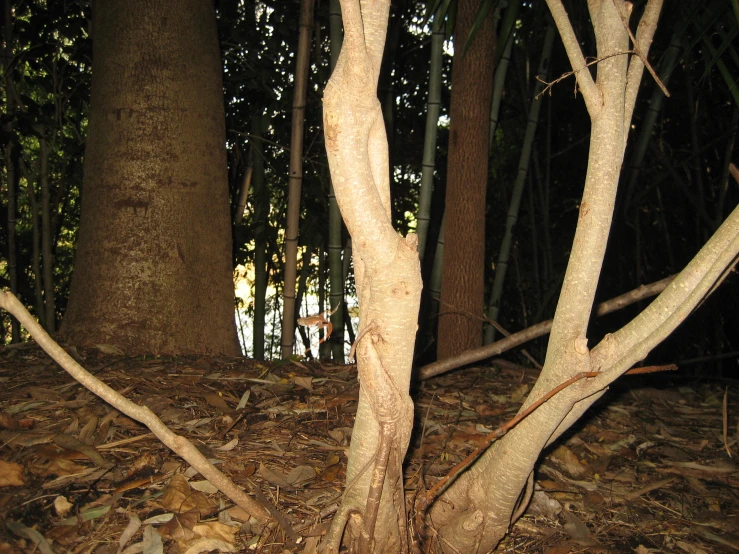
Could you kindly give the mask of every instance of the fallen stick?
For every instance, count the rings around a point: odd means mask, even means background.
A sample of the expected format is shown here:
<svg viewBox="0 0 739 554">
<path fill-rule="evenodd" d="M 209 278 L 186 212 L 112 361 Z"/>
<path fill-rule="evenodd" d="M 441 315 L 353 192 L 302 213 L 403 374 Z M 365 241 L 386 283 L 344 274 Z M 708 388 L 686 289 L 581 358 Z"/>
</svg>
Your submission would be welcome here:
<svg viewBox="0 0 739 554">
<path fill-rule="evenodd" d="M 1 292 L 0 297 L 0 306 L 16 317 L 43 350 L 77 381 L 100 398 L 118 410 L 149 428 L 159 440 L 181 457 L 233 501 L 261 523 L 265 523 L 271 519 L 270 509 L 250 497 L 227 476 L 219 470 L 187 439 L 172 432 L 148 407 L 138 405 L 126 398 L 91 374 L 80 365 L 50 337 L 16 297 L 11 292 Z M 290 540 L 297 540 L 298 535 L 286 522 L 283 517 L 283 527 Z"/>
<path fill-rule="evenodd" d="M 419 369 L 418 378 L 424 380 L 447 372 L 462 366 L 476 362 L 502 353 L 524 343 L 549 333 L 551 329 L 553 320 L 546 320 L 489 345 L 467 351 L 455 357 L 435 362 L 424 366 Z M 659 294 L 674 279 L 675 274 L 661 280 L 647 285 L 643 285 L 624 294 L 598 304 L 596 308 L 596 315 L 601 316 L 616 311 L 645 298 Z"/>
</svg>

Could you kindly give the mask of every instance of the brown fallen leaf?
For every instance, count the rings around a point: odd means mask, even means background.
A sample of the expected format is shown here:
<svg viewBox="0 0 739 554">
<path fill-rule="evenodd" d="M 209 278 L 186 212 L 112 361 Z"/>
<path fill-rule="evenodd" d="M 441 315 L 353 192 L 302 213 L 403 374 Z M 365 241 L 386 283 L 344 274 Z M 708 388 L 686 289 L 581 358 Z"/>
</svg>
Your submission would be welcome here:
<svg viewBox="0 0 739 554">
<path fill-rule="evenodd" d="M 336 463 L 328 466 L 321 472 L 321 479 L 328 482 L 333 482 L 339 479 L 339 475 L 341 474 L 342 468 L 341 464 Z"/>
<path fill-rule="evenodd" d="M 11 429 L 11 430 L 20 428 L 20 424 L 9 414 L 3 411 L 0 411 L 0 428 Z"/>
<path fill-rule="evenodd" d="M 235 542 L 237 534 L 239 530 L 239 526 L 229 525 L 216 521 L 210 521 L 197 524 L 192 528 L 194 532 L 201 537 L 220 540 L 233 545 Z"/>
<path fill-rule="evenodd" d="M 204 400 L 210 405 L 214 407 L 224 413 L 229 412 L 232 410 L 222 395 L 217 393 L 204 393 L 203 396 Z"/>
<path fill-rule="evenodd" d="M 180 474 L 175 474 L 170 481 L 164 490 L 159 500 L 160 504 L 167 510 L 177 513 L 183 513 L 193 511 L 197 511 L 203 517 L 213 512 L 216 508 L 216 504 L 205 495 L 192 489 L 185 477 Z"/>
<path fill-rule="evenodd" d="M 4 487 L 21 486 L 25 484 L 25 481 L 23 477 L 23 466 L 17 463 L 0 460 L 0 487 Z"/>
<path fill-rule="evenodd" d="M 577 455 L 569 448 L 565 445 L 559 445 L 549 456 L 549 458 L 553 463 L 572 477 L 578 478 L 584 475 L 587 470 L 581 463 Z"/>
<path fill-rule="evenodd" d="M 312 377 L 296 376 L 292 378 L 294 383 L 299 386 L 310 391 L 313 391 Z"/>
<path fill-rule="evenodd" d="M 53 442 L 64 449 L 71 450 L 82 453 L 97 465 L 104 468 L 109 468 L 114 465 L 110 462 L 106 462 L 104 458 L 100 454 L 95 447 L 88 445 L 69 435 L 64 433 L 59 433 L 53 437 Z"/>
<path fill-rule="evenodd" d="M 186 512 L 174 514 L 174 517 L 159 527 L 158 532 L 162 537 L 169 538 L 176 540 L 189 540 L 195 538 L 196 534 L 193 529 L 200 519 L 197 510 L 194 510 Z"/>
</svg>

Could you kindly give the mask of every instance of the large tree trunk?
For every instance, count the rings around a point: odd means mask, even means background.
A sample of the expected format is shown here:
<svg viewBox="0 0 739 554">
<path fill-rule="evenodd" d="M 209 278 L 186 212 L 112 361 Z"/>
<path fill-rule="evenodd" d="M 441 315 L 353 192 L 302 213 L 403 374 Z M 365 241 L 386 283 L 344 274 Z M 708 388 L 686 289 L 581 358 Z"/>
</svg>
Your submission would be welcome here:
<svg viewBox="0 0 739 554">
<path fill-rule="evenodd" d="M 495 32 L 492 15 L 488 16 L 465 53 L 465 47 L 480 4 L 479 0 L 460 0 L 457 9 L 457 19 L 454 35 L 454 57 L 452 73 L 452 93 L 450 111 L 449 153 L 445 210 L 445 243 L 439 317 L 437 356 L 441 359 L 453 356 L 466 350 L 480 346 L 482 341 L 482 319 L 484 296 L 484 252 L 486 191 L 488 176 L 488 148 L 489 122 L 494 69 Z"/>
<path fill-rule="evenodd" d="M 84 176 L 79 244 L 67 311 L 60 331 L 66 340 L 77 345 L 113 344 L 130 353 L 175 354 L 209 352 L 236 355 L 240 352 L 235 325 L 222 84 L 213 4 L 196 0 L 163 2 L 98 0 L 94 5 L 94 72 Z"/>
<path fill-rule="evenodd" d="M 416 236 L 399 237 L 391 224 L 387 141 L 377 91 L 378 75 L 386 33 L 390 0 L 346 0 L 341 1 L 345 35 L 340 57 L 324 93 L 324 125 L 328 158 L 337 200 L 353 242 L 357 291 L 360 305 L 360 334 L 357 338 L 358 373 L 361 384 L 358 409 L 350 447 L 346 491 L 327 538 L 326 552 L 338 552 L 344 529 L 352 551 L 396 554 L 408 551 L 405 506 L 401 466 L 409 442 L 413 419 L 413 404 L 408 394 L 421 288 L 420 268 Z"/>
</svg>

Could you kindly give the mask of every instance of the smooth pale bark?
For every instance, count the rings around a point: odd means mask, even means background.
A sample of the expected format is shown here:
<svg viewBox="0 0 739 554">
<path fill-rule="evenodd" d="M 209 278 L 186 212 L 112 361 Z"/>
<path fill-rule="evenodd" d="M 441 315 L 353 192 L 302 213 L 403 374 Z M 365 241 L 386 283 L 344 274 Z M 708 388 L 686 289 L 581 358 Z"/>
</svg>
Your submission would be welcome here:
<svg viewBox="0 0 739 554">
<path fill-rule="evenodd" d="M 287 226 L 285 234 L 285 255 L 281 355 L 286 358 L 292 355 L 294 346 L 296 315 L 295 290 L 297 274 L 298 237 L 299 231 L 302 181 L 304 124 L 311 37 L 312 33 L 315 0 L 301 0 L 298 47 L 296 59 L 295 86 L 293 95 L 288 204 L 287 213 Z"/>
<path fill-rule="evenodd" d="M 347 488 L 326 540 L 325 552 L 338 552 L 345 527 L 347 539 L 357 541 L 359 552 L 393 553 L 407 552 L 406 519 L 401 466 L 408 444 L 413 421 L 413 404 L 408 394 L 421 288 L 421 282 L 416 235 L 400 238 L 391 224 L 387 142 L 377 90 L 378 76 L 386 34 L 390 0 L 341 0 L 345 32 L 341 54 L 324 94 L 324 126 L 329 163 L 337 200 L 352 240 L 360 311 L 360 333 L 356 350 L 360 383 L 359 404 L 351 442 L 347 472 Z"/>
<path fill-rule="evenodd" d="M 84 178 L 79 242 L 67 311 L 60 332 L 72 345 L 112 344 L 131 354 L 240 353 L 235 323 L 232 272 L 231 228 L 228 197 L 223 100 L 220 59 L 213 5 L 195 0 L 163 2 L 97 0 L 94 20 L 95 56 Z"/>
<path fill-rule="evenodd" d="M 329 211 L 328 256 L 330 295 L 330 310 L 344 303 L 344 285 L 346 277 L 344 274 L 342 256 L 342 234 L 343 226 L 341 215 L 335 195 L 332 181 L 329 176 Z M 341 12 L 339 0 L 330 0 L 329 5 L 330 37 L 330 70 L 334 70 L 341 48 L 342 35 Z M 338 363 L 344 363 L 344 308 L 335 311 L 331 316 L 333 331 L 329 340 L 333 360 Z"/>
<path fill-rule="evenodd" d="M 492 15 L 488 15 L 465 53 L 465 46 L 480 5 L 479 0 L 460 0 L 458 4 L 454 37 L 455 52 L 452 71 L 452 93 L 450 111 L 449 152 L 444 224 L 445 228 L 445 246 L 443 264 L 439 318 L 437 357 L 443 359 L 482 345 L 482 320 L 484 297 L 484 251 L 486 190 L 488 178 L 488 141 L 494 65 L 495 32 Z"/>
<path fill-rule="evenodd" d="M 739 248 L 735 221 L 728 224 L 723 235 L 698 255 L 701 270 L 689 267 L 671 283 L 658 299 L 636 319 L 617 333 L 607 336 L 592 352 L 588 349 L 586 333 L 611 223 L 619 175 L 635 100 L 644 65 L 638 56 L 628 57 L 629 39 L 626 29 L 630 5 L 620 0 L 591 0 L 588 4 L 597 42 L 597 80 L 593 80 L 564 8 L 559 0 L 547 0 L 563 41 L 592 121 L 590 157 L 577 228 L 558 306 L 553 322 L 546 361 L 539 380 L 524 404 L 523 409 L 567 379 L 583 371 L 601 371 L 602 377 L 581 381 L 549 400 L 495 444 L 446 491 L 429 513 L 443 543 L 449 542 L 462 552 L 491 551 L 508 530 L 520 498 L 542 449 L 574 422 L 602 393 L 605 387 L 643 357 L 668 334 L 698 301 L 689 291 L 695 287 L 705 294 L 719 277 L 732 252 Z M 661 0 L 650 0 L 640 23 L 635 47 L 645 56 L 648 52 L 661 7 Z M 528 503 L 528 495 L 524 493 L 523 503 Z"/>
</svg>

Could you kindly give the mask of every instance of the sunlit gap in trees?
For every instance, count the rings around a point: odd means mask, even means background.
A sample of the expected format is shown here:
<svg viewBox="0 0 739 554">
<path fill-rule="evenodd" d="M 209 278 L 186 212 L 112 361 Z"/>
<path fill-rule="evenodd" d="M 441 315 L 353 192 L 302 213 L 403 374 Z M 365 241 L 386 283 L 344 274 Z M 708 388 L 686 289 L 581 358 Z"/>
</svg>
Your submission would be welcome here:
<svg viewBox="0 0 739 554">
<path fill-rule="evenodd" d="M 253 266 L 238 265 L 234 271 L 234 286 L 236 302 L 236 310 L 235 315 L 239 339 L 244 355 L 248 357 L 253 353 L 254 299 L 255 273 Z M 281 358 L 280 347 L 281 320 L 282 314 L 282 290 L 275 287 L 273 283 L 282 279 L 282 275 L 269 275 L 266 295 L 265 335 L 265 359 L 277 359 Z M 329 305 L 329 291 L 327 286 L 325 303 L 323 307 L 319 306 L 317 271 L 312 271 L 307 281 L 300 308 L 300 316 L 314 315 L 334 307 Z M 353 287 L 345 286 L 345 299 L 355 334 L 358 328 L 359 318 L 358 302 Z M 319 332 L 315 329 L 306 329 L 311 342 L 311 351 L 314 357 L 318 355 Z M 297 329 L 295 330 L 294 355 L 304 355 L 303 341 Z M 318 255 L 314 253 L 311 258 L 310 266 L 317 270 L 319 263 Z M 348 357 L 351 345 L 345 332 L 344 353 Z M 301 260 L 306 248 L 300 245 L 297 257 Z M 254 242 L 244 245 L 248 249 L 254 249 Z M 298 275 L 301 269 L 299 265 Z"/>
</svg>

